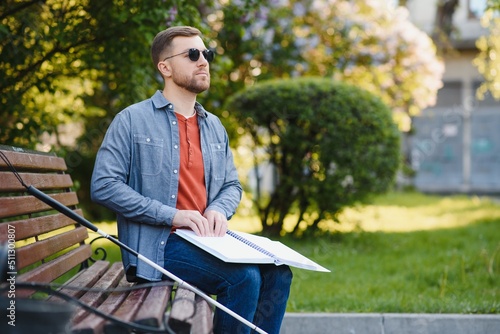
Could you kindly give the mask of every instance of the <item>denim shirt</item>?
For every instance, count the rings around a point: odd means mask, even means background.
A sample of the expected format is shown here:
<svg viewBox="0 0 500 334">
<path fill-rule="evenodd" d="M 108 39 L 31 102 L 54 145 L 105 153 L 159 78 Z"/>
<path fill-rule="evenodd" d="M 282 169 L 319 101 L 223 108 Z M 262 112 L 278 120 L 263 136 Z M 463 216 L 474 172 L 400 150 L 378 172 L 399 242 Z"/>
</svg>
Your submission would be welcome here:
<svg viewBox="0 0 500 334">
<path fill-rule="evenodd" d="M 177 213 L 176 205 L 179 180 L 180 156 L 180 140 L 178 126 L 173 104 L 166 100 L 159 90 L 151 98 L 130 106 L 118 113 L 109 127 L 97 155 L 91 182 L 91 199 L 117 213 L 118 234 L 121 241 L 144 256 L 163 267 L 164 263 L 165 246 L 171 231 L 173 217 Z M 227 132 L 218 118 L 204 109 L 200 104 L 196 103 L 195 108 L 198 117 L 207 195 L 207 210 L 213 210 L 223 213 L 229 220 L 234 213 L 241 199 L 242 189 L 238 177 L 229 143 Z M 137 277 L 151 281 L 159 281 L 162 277 L 161 273 L 128 252 L 122 250 L 122 260 L 129 280 L 133 280 Z"/>
</svg>

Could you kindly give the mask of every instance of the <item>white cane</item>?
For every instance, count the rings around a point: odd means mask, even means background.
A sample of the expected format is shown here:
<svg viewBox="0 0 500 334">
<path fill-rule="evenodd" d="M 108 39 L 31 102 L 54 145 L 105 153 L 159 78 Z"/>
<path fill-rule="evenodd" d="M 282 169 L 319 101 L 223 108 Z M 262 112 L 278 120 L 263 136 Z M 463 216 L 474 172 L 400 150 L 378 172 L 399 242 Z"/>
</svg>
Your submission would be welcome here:
<svg viewBox="0 0 500 334">
<path fill-rule="evenodd" d="M 48 205 L 84 226 L 89 229 L 99 234 L 138 258 L 140 260 L 146 263 L 155 269 L 159 271 L 174 281 L 178 283 L 178 286 L 190 290 L 204 299 L 210 304 L 222 310 L 258 333 L 267 334 L 267 333 L 252 323 L 218 302 L 200 290 L 184 281 L 149 259 L 142 255 L 123 243 L 98 228 L 90 222 L 67 207 L 44 193 L 33 186 L 27 186 L 20 180 L 22 184 L 26 187 L 28 192 Z"/>
</svg>

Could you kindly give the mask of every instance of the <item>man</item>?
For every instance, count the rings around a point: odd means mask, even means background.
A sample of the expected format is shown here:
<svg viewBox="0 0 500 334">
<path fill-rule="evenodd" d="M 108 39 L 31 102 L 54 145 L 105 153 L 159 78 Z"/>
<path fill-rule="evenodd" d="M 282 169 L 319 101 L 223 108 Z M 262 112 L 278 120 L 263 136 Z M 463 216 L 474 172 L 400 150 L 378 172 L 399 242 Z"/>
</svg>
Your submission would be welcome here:
<svg viewBox="0 0 500 334">
<path fill-rule="evenodd" d="M 209 62 L 213 60 L 214 53 L 206 48 L 198 29 L 182 26 L 167 29 L 157 34 L 151 48 L 153 62 L 164 79 L 164 91 L 158 91 L 149 99 L 130 106 L 119 113 L 110 125 L 96 159 L 91 186 L 92 199 L 117 213 L 118 231 L 120 240 L 175 275 L 209 294 L 216 295 L 219 302 L 269 333 L 278 333 L 286 307 L 292 276 L 288 266 L 234 264 L 226 263 L 185 241 L 172 232 L 178 228 L 190 229 L 200 236 L 223 236 L 227 229 L 227 221 L 235 212 L 241 198 L 242 190 L 234 164 L 227 133 L 218 118 L 204 109 L 196 100 L 197 95 L 210 87 Z M 165 278 L 161 273 L 123 250 L 122 258 L 129 281 L 158 281 Z M 214 333 L 248 333 L 251 329 L 221 310 L 215 310 Z"/>
</svg>

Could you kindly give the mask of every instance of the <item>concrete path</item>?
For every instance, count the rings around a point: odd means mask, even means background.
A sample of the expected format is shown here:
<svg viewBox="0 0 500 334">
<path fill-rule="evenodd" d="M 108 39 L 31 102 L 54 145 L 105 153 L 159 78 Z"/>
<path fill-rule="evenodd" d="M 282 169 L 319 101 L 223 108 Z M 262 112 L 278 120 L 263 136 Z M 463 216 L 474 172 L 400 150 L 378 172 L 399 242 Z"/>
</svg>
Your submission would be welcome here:
<svg viewBox="0 0 500 334">
<path fill-rule="evenodd" d="M 490 315 L 436 314 L 384 314 L 369 313 L 365 314 L 335 313 L 286 313 L 280 334 L 399 334 L 500 334 L 500 314 Z"/>
</svg>

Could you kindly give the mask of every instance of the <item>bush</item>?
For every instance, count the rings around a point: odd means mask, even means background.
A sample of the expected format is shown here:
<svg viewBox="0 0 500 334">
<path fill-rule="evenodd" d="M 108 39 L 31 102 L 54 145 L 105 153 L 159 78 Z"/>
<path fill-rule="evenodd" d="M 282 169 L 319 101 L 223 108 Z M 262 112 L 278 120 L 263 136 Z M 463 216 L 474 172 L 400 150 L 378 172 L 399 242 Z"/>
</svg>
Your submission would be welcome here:
<svg viewBox="0 0 500 334">
<path fill-rule="evenodd" d="M 298 218 L 292 231 L 296 234 L 321 231 L 320 221 L 334 218 L 345 207 L 367 199 L 371 195 L 385 192 L 392 185 L 399 163 L 399 132 L 393 122 L 389 108 L 372 94 L 353 86 L 323 78 L 298 78 L 286 80 L 275 80 L 260 83 L 239 92 L 228 99 L 226 107 L 249 135 L 251 148 L 256 156 L 263 152 L 255 161 L 272 163 L 276 176 L 273 189 L 269 194 L 256 193 L 255 201 L 263 227 L 263 233 L 274 235 L 284 232 L 283 227 L 284 219 L 296 210 Z"/>
</svg>

